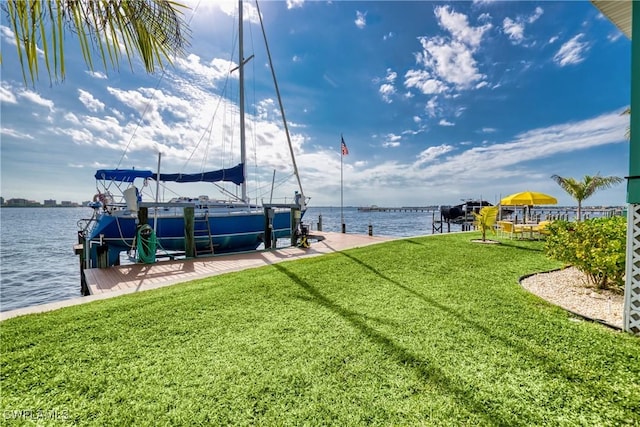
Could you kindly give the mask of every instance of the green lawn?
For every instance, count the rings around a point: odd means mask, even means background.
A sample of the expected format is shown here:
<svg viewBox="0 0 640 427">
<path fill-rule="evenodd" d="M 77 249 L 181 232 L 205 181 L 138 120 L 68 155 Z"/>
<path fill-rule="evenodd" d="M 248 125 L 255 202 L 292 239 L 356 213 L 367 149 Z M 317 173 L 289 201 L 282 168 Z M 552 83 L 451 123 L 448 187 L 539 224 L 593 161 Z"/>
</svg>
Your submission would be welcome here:
<svg viewBox="0 0 640 427">
<path fill-rule="evenodd" d="M 40 314 L 0 322 L 1 342 L 1 390 L 2 422 L 17 423 L 26 420 L 14 411 L 44 411 L 43 417 L 55 411 L 60 424 L 125 425 L 386 425 L 489 425 L 506 426 L 529 425 L 597 426 L 640 425 L 640 339 L 593 323 L 581 321 L 520 288 L 517 280 L 521 275 L 560 267 L 543 255 L 541 242 L 505 241 L 500 245 L 481 245 L 470 241 L 478 232 L 405 239 L 329 255 L 290 262 Z"/>
</svg>

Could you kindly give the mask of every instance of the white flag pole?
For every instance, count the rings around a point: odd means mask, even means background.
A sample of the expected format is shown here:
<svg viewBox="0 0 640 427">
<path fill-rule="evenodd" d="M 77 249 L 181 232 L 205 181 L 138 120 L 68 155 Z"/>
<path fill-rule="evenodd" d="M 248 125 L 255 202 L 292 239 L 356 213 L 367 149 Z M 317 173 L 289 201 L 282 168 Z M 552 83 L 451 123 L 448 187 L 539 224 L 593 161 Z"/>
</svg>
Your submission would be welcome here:
<svg viewBox="0 0 640 427">
<path fill-rule="evenodd" d="M 343 163 L 344 151 L 343 146 L 344 142 L 342 134 L 341 135 L 340 149 L 341 157 L 341 229 L 342 233 L 346 233 L 346 228 L 344 220 L 343 209 Z"/>
</svg>

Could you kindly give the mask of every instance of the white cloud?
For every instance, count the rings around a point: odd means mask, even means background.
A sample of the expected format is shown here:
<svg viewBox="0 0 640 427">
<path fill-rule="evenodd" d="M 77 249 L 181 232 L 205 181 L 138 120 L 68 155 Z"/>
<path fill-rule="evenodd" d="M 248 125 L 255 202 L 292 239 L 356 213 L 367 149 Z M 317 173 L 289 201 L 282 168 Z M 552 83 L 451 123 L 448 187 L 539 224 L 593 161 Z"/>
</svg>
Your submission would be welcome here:
<svg viewBox="0 0 640 427">
<path fill-rule="evenodd" d="M 304 2 L 304 0 L 287 0 L 287 9 L 300 8 L 303 6 Z"/>
<path fill-rule="evenodd" d="M 272 99 L 266 99 L 259 102 L 256 107 L 256 114 L 259 119 L 266 120 L 270 117 L 275 116 L 273 115 L 280 112 L 276 107 L 275 101 Z"/>
<path fill-rule="evenodd" d="M 529 24 L 533 23 L 539 19 L 542 15 L 544 12 L 542 8 L 538 6 L 535 10 L 533 14 L 527 19 L 527 21 Z"/>
<path fill-rule="evenodd" d="M 4 136 L 8 136 L 11 137 L 18 139 L 25 139 L 34 140 L 35 138 L 31 135 L 17 131 L 17 130 L 5 127 L 1 127 L 3 128 L 0 128 L 0 134 Z"/>
<path fill-rule="evenodd" d="M 358 28 L 363 29 L 366 25 L 366 12 L 364 12 L 356 11 L 356 18 L 354 22 Z"/>
<path fill-rule="evenodd" d="M 473 51 L 462 43 L 456 41 L 448 43 L 440 38 L 429 39 L 423 38 L 420 40 L 424 49 L 422 58 L 422 62 L 427 70 L 432 70 L 434 75 L 438 77 L 442 82 L 451 84 L 455 89 L 460 90 L 468 89 L 474 84 L 483 79 L 484 75 L 480 73 L 473 55 Z"/>
<path fill-rule="evenodd" d="M 386 83 L 382 85 L 381 85 L 379 89 L 379 92 L 385 102 L 390 103 L 392 102 L 391 96 L 396 93 L 396 90 L 394 86 L 390 84 Z"/>
<path fill-rule="evenodd" d="M 427 148 L 421 152 L 413 163 L 388 160 L 380 164 L 369 164 L 366 169 L 349 171 L 350 186 L 354 188 L 370 188 L 372 183 L 381 188 L 406 184 L 407 194 L 417 194 L 413 191 L 433 192 L 429 203 L 450 203 L 452 198 L 467 197 L 471 194 L 494 194 L 498 191 L 505 191 L 538 182 L 549 183 L 550 172 L 539 170 L 539 161 L 567 153 L 574 153 L 579 157 L 579 152 L 593 147 L 625 142 L 624 131 L 628 125 L 628 116 L 624 117 L 615 112 L 580 121 L 565 123 L 523 132 L 504 142 L 483 141 L 481 146 L 461 142 L 454 148 L 447 144 Z M 538 165 L 535 170 L 529 166 L 537 161 Z M 420 187 L 413 188 L 411 183 L 420 183 Z"/>
<path fill-rule="evenodd" d="M 25 90 L 19 93 L 19 98 L 23 98 L 38 105 L 45 107 L 52 111 L 54 110 L 54 105 L 53 101 L 43 98 L 37 93 L 30 90 Z"/>
<path fill-rule="evenodd" d="M 495 128 L 487 127 L 485 127 L 481 129 L 482 134 L 483 133 L 493 133 L 497 131 Z"/>
<path fill-rule="evenodd" d="M 611 41 L 609 42 L 614 42 L 621 38 L 623 34 L 622 32 L 618 31 L 619 32 L 612 33 L 607 36 L 607 40 Z"/>
<path fill-rule="evenodd" d="M 424 150 L 418 154 L 418 160 L 414 163 L 413 167 L 418 167 L 426 163 L 432 162 L 439 157 L 447 153 L 452 151 L 454 149 L 451 145 L 443 144 L 444 145 L 430 147 Z"/>
<path fill-rule="evenodd" d="M 15 104 L 17 103 L 17 99 L 15 95 L 11 90 L 11 88 L 7 86 L 6 86 L 4 82 L 0 88 L 0 102 L 3 103 L 8 103 Z"/>
<path fill-rule="evenodd" d="M 385 78 L 385 79 L 388 83 L 393 84 L 395 81 L 397 77 L 397 73 L 393 71 L 389 68 L 388 70 L 387 68 L 387 74 Z"/>
<path fill-rule="evenodd" d="M 391 32 L 390 32 L 387 34 L 383 35 L 383 40 L 385 41 L 390 39 L 394 37 L 395 37 L 395 33 Z"/>
<path fill-rule="evenodd" d="M 82 103 L 89 111 L 94 112 L 104 111 L 105 104 L 93 97 L 94 96 L 90 93 L 81 89 L 78 89 L 79 95 L 79 99 Z"/>
<path fill-rule="evenodd" d="M 513 44 L 521 44 L 525 38 L 525 30 L 526 24 L 532 24 L 540 18 L 544 12 L 541 7 L 537 7 L 531 16 L 518 16 L 515 20 L 507 17 L 503 20 L 503 32 L 508 35 Z"/>
<path fill-rule="evenodd" d="M 382 145 L 383 147 L 388 148 L 393 148 L 398 147 L 401 145 L 400 141 L 402 137 L 400 135 L 396 135 L 392 133 L 386 135 L 385 140 Z"/>
<path fill-rule="evenodd" d="M 437 98 L 439 97 L 435 96 L 437 97 L 432 97 L 427 103 L 425 107 L 425 110 L 430 117 L 435 117 L 438 111 L 438 103 Z"/>
<path fill-rule="evenodd" d="M 563 66 L 577 64 L 581 62 L 585 59 L 585 54 L 589 47 L 589 43 L 580 41 L 585 37 L 583 33 L 577 35 L 562 45 L 553 58 L 554 62 L 563 67 Z"/>
<path fill-rule="evenodd" d="M 459 41 L 471 47 L 478 47 L 485 32 L 493 26 L 489 23 L 479 27 L 470 27 L 467 16 L 461 13 L 458 13 L 450 9 L 449 6 L 436 7 L 434 12 L 442 28 L 450 32 L 454 40 Z"/>
<path fill-rule="evenodd" d="M 390 103 L 392 102 L 391 96 L 397 93 L 394 84 L 398 74 L 389 68 L 386 71 L 386 75 L 382 81 L 386 83 L 383 83 L 379 88 L 379 92 L 385 102 Z"/>
<path fill-rule="evenodd" d="M 438 94 L 446 91 L 447 87 L 439 80 L 432 77 L 428 71 L 422 70 L 409 70 L 405 75 L 404 85 L 408 88 L 416 88 L 422 93 L 427 95 L 430 94 Z"/>
<path fill-rule="evenodd" d="M 624 131 L 628 122 L 628 117 L 621 117 L 618 112 L 614 112 L 590 119 L 530 130 L 517 135 L 511 141 L 478 147 L 474 147 L 448 159 L 446 163 L 435 165 L 433 169 L 429 171 L 428 176 L 437 175 L 442 179 L 446 176 L 465 173 L 471 173 L 475 178 L 490 177 L 495 180 L 502 176 L 506 176 L 523 173 L 516 170 L 513 166 L 539 160 L 565 153 L 575 152 L 594 147 L 624 141 Z"/>
<path fill-rule="evenodd" d="M 110 110 L 111 112 L 118 120 L 123 121 L 125 118 L 125 116 L 118 110 L 114 108 L 111 108 Z"/>
<path fill-rule="evenodd" d="M 15 34 L 9 27 L 2 25 L 0 25 L 0 38 L 10 44 L 14 46 L 16 46 Z"/>
<path fill-rule="evenodd" d="M 81 123 L 78 117 L 74 113 L 70 112 L 69 112 L 65 114 L 64 115 L 64 119 L 73 125 L 79 126 Z"/>
<path fill-rule="evenodd" d="M 455 126 L 455 124 L 446 120 L 447 119 L 441 119 L 438 124 L 441 126 L 447 126 L 445 127 Z"/>
<path fill-rule="evenodd" d="M 212 83 L 218 80 L 225 78 L 230 75 L 236 79 L 239 73 L 230 73 L 231 70 L 237 68 L 237 64 L 231 61 L 219 58 L 214 58 L 207 64 L 201 62 L 201 58 L 193 53 L 184 58 L 176 58 L 174 64 L 175 62 L 176 67 L 191 74 L 199 76 Z"/>
<path fill-rule="evenodd" d="M 519 23 L 507 17 L 503 21 L 503 30 L 515 44 L 520 43 L 524 38 L 524 23 Z"/>
<path fill-rule="evenodd" d="M 555 43 L 559 38 L 559 36 L 554 36 L 549 39 L 548 43 L 551 44 Z"/>
<path fill-rule="evenodd" d="M 477 27 L 470 26 L 466 15 L 454 11 L 448 6 L 435 7 L 434 13 L 441 27 L 450 33 L 450 37 L 437 36 L 435 37 L 419 37 L 423 50 L 415 54 L 416 62 L 425 68 L 421 70 L 409 70 L 405 75 L 405 86 L 419 88 L 423 94 L 441 93 L 446 91 L 471 89 L 486 77 L 480 72 L 477 63 L 473 56 L 480 44 L 485 33 L 492 28 L 492 24 L 488 23 Z"/>
<path fill-rule="evenodd" d="M 247 2 L 243 2 L 243 21 L 249 22 L 253 24 L 259 24 L 260 20 L 256 7 L 251 3 Z M 236 17 L 237 7 L 238 2 L 226 1 L 220 1 L 216 3 L 221 11 L 227 15 L 232 17 Z"/>
<path fill-rule="evenodd" d="M 100 71 L 89 71 L 91 70 L 87 71 L 87 74 L 95 78 L 100 79 L 107 79 L 108 77 L 106 74 Z"/>
</svg>

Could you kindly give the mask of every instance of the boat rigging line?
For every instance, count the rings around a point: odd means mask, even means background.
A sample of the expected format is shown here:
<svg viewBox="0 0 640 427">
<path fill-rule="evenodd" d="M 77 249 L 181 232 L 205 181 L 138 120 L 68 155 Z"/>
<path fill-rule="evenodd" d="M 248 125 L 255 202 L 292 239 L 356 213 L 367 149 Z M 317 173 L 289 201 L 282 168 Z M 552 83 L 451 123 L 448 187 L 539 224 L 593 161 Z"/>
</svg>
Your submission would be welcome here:
<svg viewBox="0 0 640 427">
<path fill-rule="evenodd" d="M 281 113 L 284 128 L 291 156 L 292 163 L 300 192 L 304 198 L 304 193 L 299 175 L 289 131 L 288 125 L 286 120 L 284 107 L 282 101 L 273 65 L 270 51 L 266 35 L 266 33 L 259 6 L 257 0 L 256 1 L 256 5 L 257 13 L 260 23 L 265 44 L 266 51 L 275 88 Z"/>
</svg>

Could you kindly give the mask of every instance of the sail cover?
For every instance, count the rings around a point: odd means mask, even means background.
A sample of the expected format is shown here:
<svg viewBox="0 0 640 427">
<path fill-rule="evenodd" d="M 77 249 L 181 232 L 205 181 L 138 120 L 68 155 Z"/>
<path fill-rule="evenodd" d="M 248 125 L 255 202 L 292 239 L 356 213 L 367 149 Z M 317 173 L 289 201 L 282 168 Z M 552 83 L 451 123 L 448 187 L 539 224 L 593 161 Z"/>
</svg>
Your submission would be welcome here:
<svg viewBox="0 0 640 427">
<path fill-rule="evenodd" d="M 241 163 L 234 167 L 213 171 L 190 174 L 160 174 L 160 181 L 185 183 L 190 182 L 214 182 L 225 181 L 232 182 L 237 185 L 241 184 L 244 180 L 244 171 L 243 164 Z"/>
<path fill-rule="evenodd" d="M 238 185 L 244 182 L 244 168 L 242 162 L 235 167 L 213 171 L 190 174 L 183 174 L 179 173 L 173 174 L 160 174 L 160 181 L 169 182 L 187 183 L 200 182 L 211 182 L 228 181 Z M 150 178 L 155 179 L 157 174 L 151 171 L 146 170 L 124 169 L 117 169 L 113 170 L 98 170 L 94 177 L 99 180 L 109 180 L 121 182 L 132 182 L 137 178 Z"/>
<path fill-rule="evenodd" d="M 100 180 L 106 180 L 122 182 L 133 182 L 137 178 L 141 178 L 145 179 L 154 176 L 154 172 L 147 170 L 123 169 L 106 170 L 98 170 L 95 175 L 95 179 Z"/>
</svg>

